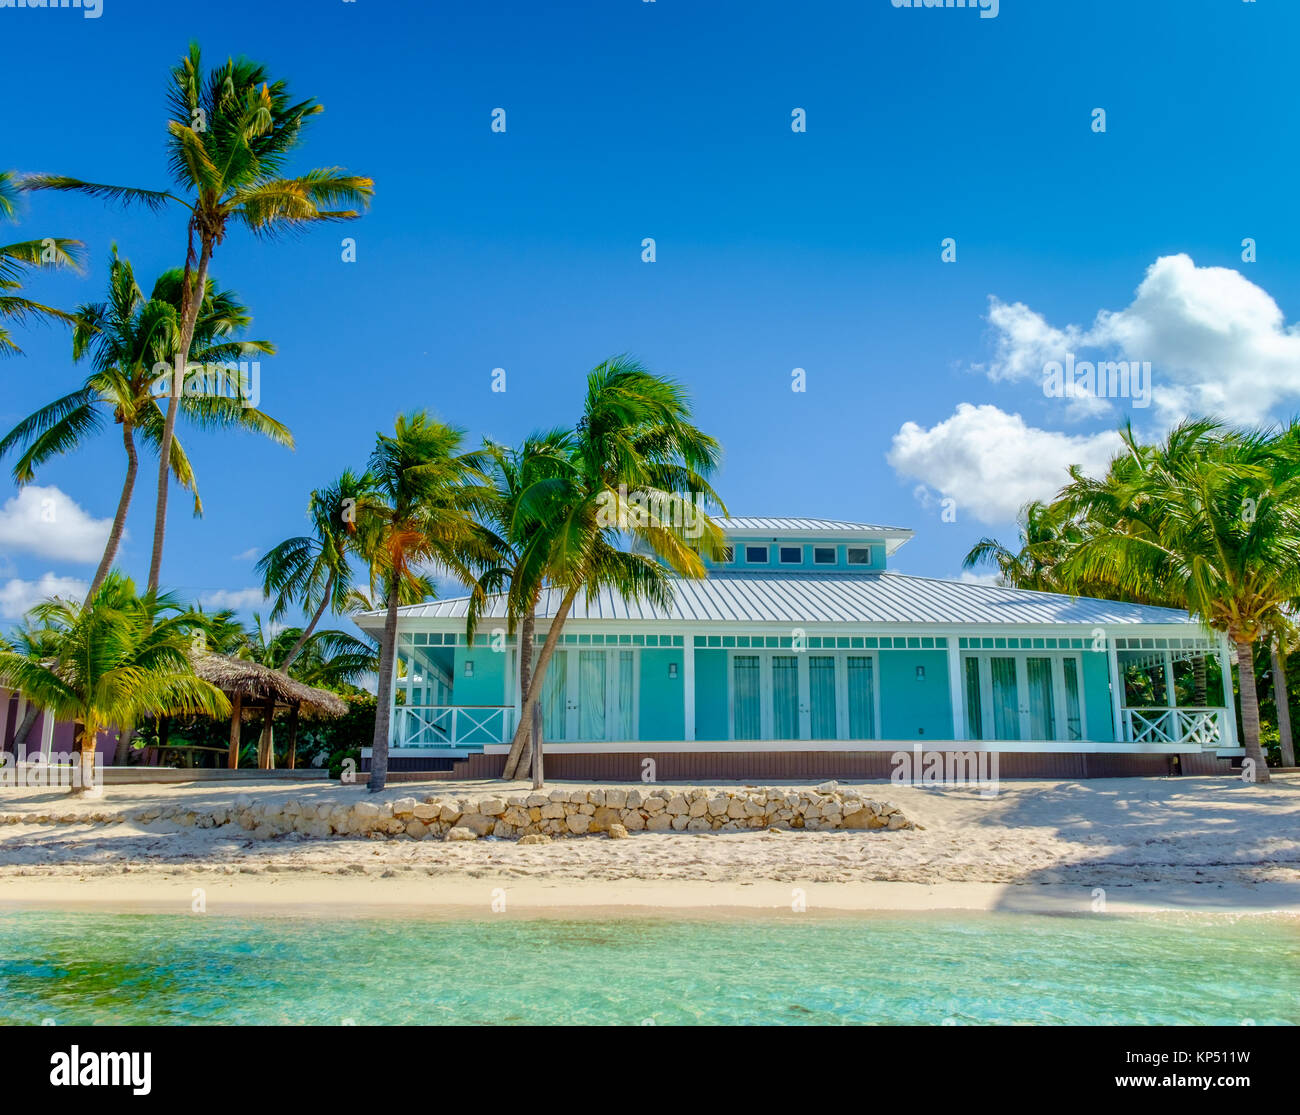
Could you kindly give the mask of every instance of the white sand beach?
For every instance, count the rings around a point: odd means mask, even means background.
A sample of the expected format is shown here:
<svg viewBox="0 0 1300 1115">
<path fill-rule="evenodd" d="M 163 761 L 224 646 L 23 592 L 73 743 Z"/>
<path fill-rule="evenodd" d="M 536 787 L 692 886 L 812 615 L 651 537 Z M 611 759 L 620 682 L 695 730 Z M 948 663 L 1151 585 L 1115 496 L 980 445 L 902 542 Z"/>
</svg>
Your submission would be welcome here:
<svg viewBox="0 0 1300 1115">
<path fill-rule="evenodd" d="M 407 913 L 428 916 L 485 910 L 504 897 L 511 912 L 532 914 L 607 907 L 633 911 L 791 909 L 792 896 L 825 911 L 981 909 L 1081 912 L 1091 909 L 1101 887 L 1108 909 L 1300 913 L 1300 775 L 1280 775 L 1265 787 L 1224 778 L 1003 781 L 996 796 L 984 798 L 977 787 L 915 787 L 865 782 L 863 792 L 894 803 L 923 828 L 899 831 L 704 833 L 636 833 L 622 841 L 594 835 L 531 845 L 492 839 L 465 841 L 286 836 L 259 840 L 235 824 L 204 829 L 163 822 L 33 823 L 25 818 L 71 811 L 114 815 L 178 804 L 201 811 L 246 795 L 257 800 L 354 801 L 367 794 L 363 786 L 311 783 L 213 788 L 209 785 L 107 787 L 101 799 L 77 802 L 59 791 L 0 789 L 0 813 L 25 819 L 0 826 L 0 906 L 96 907 L 188 911 L 200 887 L 209 912 Z M 521 791 L 523 783 L 399 783 L 383 799 Z"/>
</svg>

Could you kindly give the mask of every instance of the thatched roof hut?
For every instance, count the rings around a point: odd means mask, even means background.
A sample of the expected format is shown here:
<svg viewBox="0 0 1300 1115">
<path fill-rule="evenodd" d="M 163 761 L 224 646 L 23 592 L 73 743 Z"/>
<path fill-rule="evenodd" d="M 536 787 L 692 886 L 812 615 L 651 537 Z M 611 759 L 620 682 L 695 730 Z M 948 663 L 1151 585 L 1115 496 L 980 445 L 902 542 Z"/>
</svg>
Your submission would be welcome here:
<svg viewBox="0 0 1300 1115">
<path fill-rule="evenodd" d="M 277 709 L 288 709 L 290 737 L 290 768 L 296 767 L 296 748 L 299 714 L 303 712 L 316 717 L 340 717 L 348 711 L 348 703 L 334 693 L 296 681 L 284 673 L 250 661 L 219 654 L 204 654 L 193 658 L 195 675 L 224 691 L 232 705 L 230 744 L 228 767 L 237 767 L 241 720 L 246 712 L 261 711 L 264 718 L 261 742 L 259 746 L 259 767 L 270 769 L 275 761 L 272 743 L 273 719 Z"/>
</svg>

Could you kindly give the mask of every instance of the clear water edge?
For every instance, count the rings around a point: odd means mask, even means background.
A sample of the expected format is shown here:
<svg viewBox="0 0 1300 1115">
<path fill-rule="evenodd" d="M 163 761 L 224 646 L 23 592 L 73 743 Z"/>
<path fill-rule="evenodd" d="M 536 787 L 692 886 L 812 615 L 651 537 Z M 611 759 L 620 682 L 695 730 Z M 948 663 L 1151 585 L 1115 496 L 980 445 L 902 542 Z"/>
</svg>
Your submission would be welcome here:
<svg viewBox="0 0 1300 1115">
<path fill-rule="evenodd" d="M 0 915 L 0 1024 L 498 1024 L 521 1023 L 636 1024 L 1300 1024 L 1300 920 L 1267 915 L 1028 915 L 955 912 L 919 914 L 756 914 L 729 917 L 592 915 L 327 918 L 319 916 L 252 917 L 22 910 Z"/>
</svg>

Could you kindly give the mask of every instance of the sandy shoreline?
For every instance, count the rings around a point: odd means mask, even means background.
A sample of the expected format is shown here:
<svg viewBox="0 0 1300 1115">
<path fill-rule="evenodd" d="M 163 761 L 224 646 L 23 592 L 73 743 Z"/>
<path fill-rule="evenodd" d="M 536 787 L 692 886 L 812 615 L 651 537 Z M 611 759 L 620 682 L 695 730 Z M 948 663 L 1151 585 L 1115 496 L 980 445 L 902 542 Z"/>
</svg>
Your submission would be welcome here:
<svg viewBox="0 0 1300 1115">
<path fill-rule="evenodd" d="M 1057 885 L 862 883 L 813 884 L 796 888 L 777 883 L 719 884 L 683 882 L 627 881 L 615 885 L 578 881 L 543 883 L 487 878 L 389 878 L 365 880 L 318 875 L 214 877 L 209 873 L 156 874 L 152 872 L 118 878 L 38 876 L 0 880 L 0 910 L 45 909 L 133 913 L 191 914 L 199 890 L 206 916 L 252 916 L 472 918 L 505 914 L 564 917 L 701 915 L 747 917 L 802 913 L 879 914 L 945 911 L 1075 915 L 1095 913 L 1092 889 Z M 1235 886 L 1107 887 L 1105 912 L 1115 914 L 1166 912 L 1300 916 L 1300 904 L 1291 888 L 1275 885 Z"/>
<path fill-rule="evenodd" d="M 802 899 L 809 911 L 985 910 L 1088 914 L 1101 887 L 1108 912 L 1175 910 L 1229 913 L 1300 913 L 1300 776 L 1286 775 L 1263 787 L 1223 778 L 1003 782 L 996 797 L 982 797 L 976 788 L 860 784 L 925 826 L 917 832 L 640 833 L 622 841 L 589 836 L 530 846 L 492 839 L 454 843 L 433 840 L 281 837 L 259 841 L 237 826 L 201 829 L 166 823 L 27 824 L 24 817 L 76 808 L 115 816 L 164 802 L 199 809 L 237 797 L 358 800 L 364 789 L 319 783 L 214 789 L 208 785 L 110 787 L 103 799 L 78 805 L 52 791 L 0 789 L 0 813 L 22 815 L 23 823 L 0 825 L 0 907 L 190 912 L 194 888 L 203 888 L 208 913 L 325 914 L 331 916 L 479 916 L 504 897 L 507 912 L 535 916 L 572 912 L 778 914 Z M 383 796 L 443 796 L 503 789 L 496 783 L 400 785 Z"/>
</svg>

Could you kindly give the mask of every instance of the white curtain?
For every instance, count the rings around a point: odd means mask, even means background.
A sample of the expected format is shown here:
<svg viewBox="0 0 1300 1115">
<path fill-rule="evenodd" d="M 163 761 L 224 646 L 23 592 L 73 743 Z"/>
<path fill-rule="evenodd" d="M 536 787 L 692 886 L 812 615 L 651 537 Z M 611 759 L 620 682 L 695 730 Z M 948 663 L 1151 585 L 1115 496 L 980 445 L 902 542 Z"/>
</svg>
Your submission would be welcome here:
<svg viewBox="0 0 1300 1115">
<path fill-rule="evenodd" d="M 567 737 L 567 673 L 568 653 L 562 650 L 557 650 L 550 661 L 543 684 L 542 700 L 543 710 L 543 739 L 552 741 L 563 740 Z"/>
<path fill-rule="evenodd" d="M 799 718 L 798 697 L 798 659 L 794 656 L 777 655 L 772 657 L 773 709 L 773 739 L 798 739 Z"/>
<path fill-rule="evenodd" d="M 619 652 L 618 673 L 618 714 L 619 720 L 618 739 L 629 742 L 635 738 L 633 718 L 634 704 L 634 653 L 628 649 Z"/>
<path fill-rule="evenodd" d="M 873 660 L 867 656 L 849 656 L 847 660 L 847 689 L 850 739 L 876 739 L 874 724 L 874 693 Z"/>
<path fill-rule="evenodd" d="M 811 739 L 834 739 L 837 735 L 835 670 L 835 659 L 831 656 L 811 656 L 809 662 Z"/>
<path fill-rule="evenodd" d="M 978 658 L 968 656 L 964 660 L 965 674 L 966 726 L 968 739 L 983 740 L 982 699 Z"/>
<path fill-rule="evenodd" d="M 1030 734 L 1032 739 L 1054 740 L 1056 736 L 1052 671 L 1050 658 L 1033 657 L 1026 660 L 1030 716 Z"/>
<path fill-rule="evenodd" d="M 1010 657 L 994 657 L 990 659 L 992 681 L 995 739 L 1016 740 L 1021 739 L 1018 695 L 1015 659 Z"/>
<path fill-rule="evenodd" d="M 579 655 L 579 740 L 601 740 L 605 738 L 606 718 L 606 652 L 602 650 L 580 650 Z"/>
<path fill-rule="evenodd" d="M 759 656 L 737 655 L 733 660 L 734 737 L 738 739 L 760 739 L 761 726 Z"/>
<path fill-rule="evenodd" d="M 1063 660 L 1067 725 L 1067 739 L 1078 740 L 1082 739 L 1081 722 L 1080 692 L 1077 660 L 1070 656 Z"/>
</svg>

